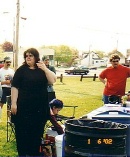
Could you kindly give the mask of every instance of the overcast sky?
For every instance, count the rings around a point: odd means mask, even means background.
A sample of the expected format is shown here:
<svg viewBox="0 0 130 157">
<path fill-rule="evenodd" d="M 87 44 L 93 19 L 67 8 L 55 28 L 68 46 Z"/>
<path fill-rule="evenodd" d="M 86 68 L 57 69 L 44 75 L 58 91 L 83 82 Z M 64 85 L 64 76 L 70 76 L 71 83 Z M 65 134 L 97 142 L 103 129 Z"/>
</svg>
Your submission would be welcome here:
<svg viewBox="0 0 130 157">
<path fill-rule="evenodd" d="M 79 50 L 84 50 L 88 51 L 89 49 L 94 50 L 102 50 L 108 52 L 112 50 L 117 47 L 119 51 L 123 51 L 125 54 L 126 49 L 130 48 L 130 39 L 129 4 L 129 0 L 20 0 L 20 17 L 26 17 L 26 20 L 20 19 L 19 42 L 19 46 L 30 46 L 37 47 L 43 45 L 58 45 L 62 44 L 77 48 Z M 16 4 L 17 0 L 0 0 L 0 42 L 7 40 L 13 40 L 13 21 L 16 14 Z M 10 13 L 3 14 L 5 11 Z"/>
</svg>

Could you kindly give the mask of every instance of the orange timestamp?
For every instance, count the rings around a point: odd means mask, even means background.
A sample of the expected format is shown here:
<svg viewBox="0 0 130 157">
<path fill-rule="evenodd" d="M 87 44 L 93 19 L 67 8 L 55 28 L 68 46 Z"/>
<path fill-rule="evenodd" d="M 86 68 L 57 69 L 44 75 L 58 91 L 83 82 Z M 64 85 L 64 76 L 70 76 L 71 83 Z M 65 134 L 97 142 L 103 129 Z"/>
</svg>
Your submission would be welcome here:
<svg viewBox="0 0 130 157">
<path fill-rule="evenodd" d="M 100 139 L 101 138 L 94 140 L 96 142 L 94 143 L 100 145 L 101 144 L 112 145 L 113 143 L 113 139 L 111 138 L 106 138 Z M 88 145 L 92 143 L 91 142 L 93 143 L 93 140 L 89 138 L 88 140 L 87 138 L 87 143 Z"/>
</svg>

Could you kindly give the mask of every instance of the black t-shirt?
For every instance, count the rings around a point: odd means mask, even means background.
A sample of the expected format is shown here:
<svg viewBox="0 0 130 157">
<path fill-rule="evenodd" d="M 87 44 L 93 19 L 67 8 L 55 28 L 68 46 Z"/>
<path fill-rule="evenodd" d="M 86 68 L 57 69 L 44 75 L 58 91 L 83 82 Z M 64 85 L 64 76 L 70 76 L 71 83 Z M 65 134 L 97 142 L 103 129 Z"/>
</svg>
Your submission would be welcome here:
<svg viewBox="0 0 130 157">
<path fill-rule="evenodd" d="M 14 75 L 12 83 L 12 86 L 18 89 L 17 109 L 17 121 L 27 121 L 33 123 L 37 122 L 38 121 L 43 121 L 47 118 L 49 114 L 48 97 L 47 86 L 48 82 L 45 74 L 42 70 L 38 68 L 34 69 L 30 69 L 28 66 L 24 65 L 23 65 L 17 69 Z"/>
</svg>

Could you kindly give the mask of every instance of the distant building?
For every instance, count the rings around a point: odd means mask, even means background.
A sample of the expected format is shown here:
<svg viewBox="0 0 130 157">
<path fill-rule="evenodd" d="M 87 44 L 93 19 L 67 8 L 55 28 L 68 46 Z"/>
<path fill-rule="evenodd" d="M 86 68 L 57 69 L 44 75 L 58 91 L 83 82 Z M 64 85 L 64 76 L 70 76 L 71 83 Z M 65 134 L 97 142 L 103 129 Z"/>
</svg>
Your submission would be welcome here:
<svg viewBox="0 0 130 157">
<path fill-rule="evenodd" d="M 89 67 L 93 66 L 96 67 L 106 66 L 107 64 L 105 60 L 100 58 L 97 53 L 96 53 L 92 51 L 93 52 L 88 53 L 84 53 L 83 55 L 83 59 L 81 61 L 81 65 L 83 65 Z"/>
<path fill-rule="evenodd" d="M 40 56 L 41 60 L 44 55 L 50 56 L 49 57 L 51 66 L 52 65 L 54 65 L 54 57 L 55 51 L 53 49 L 47 48 L 39 48 L 38 50 L 40 54 Z"/>
<path fill-rule="evenodd" d="M 125 62 L 125 65 L 130 66 L 130 49 L 127 49 Z"/>
<path fill-rule="evenodd" d="M 130 49 L 127 49 L 126 56 L 126 58 L 129 58 L 130 56 Z"/>
</svg>

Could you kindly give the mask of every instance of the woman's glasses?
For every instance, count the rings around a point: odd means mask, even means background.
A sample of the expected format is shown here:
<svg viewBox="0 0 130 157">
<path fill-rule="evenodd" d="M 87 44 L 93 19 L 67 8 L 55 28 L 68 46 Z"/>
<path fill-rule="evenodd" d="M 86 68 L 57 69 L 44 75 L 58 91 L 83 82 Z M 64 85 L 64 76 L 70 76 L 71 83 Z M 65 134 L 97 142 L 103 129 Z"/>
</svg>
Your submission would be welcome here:
<svg viewBox="0 0 130 157">
<path fill-rule="evenodd" d="M 31 54 L 29 55 L 24 56 L 27 58 L 28 57 L 33 57 L 35 56 Z"/>
</svg>

